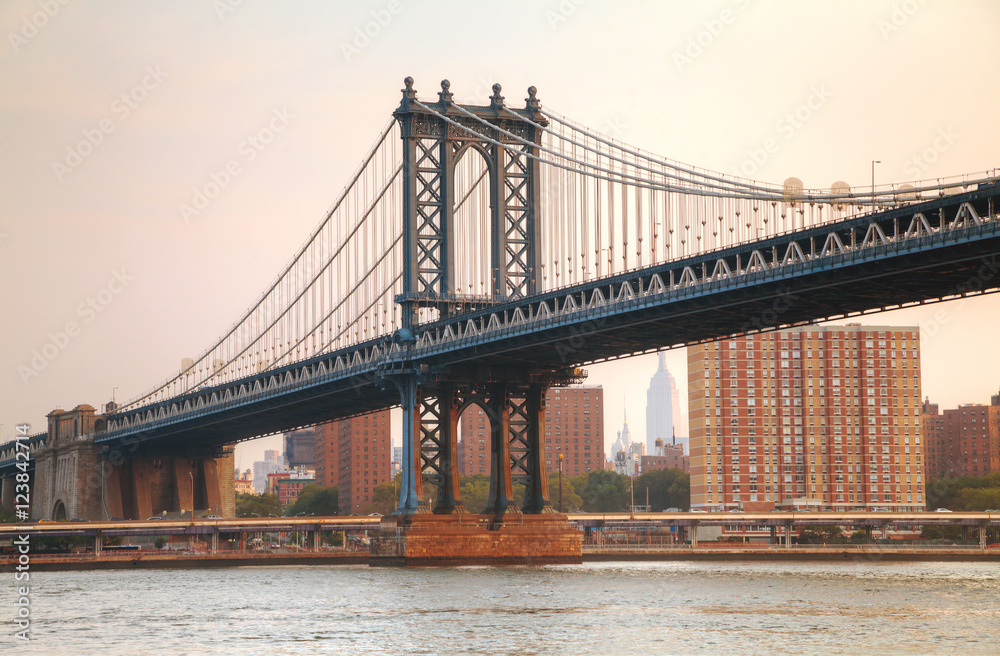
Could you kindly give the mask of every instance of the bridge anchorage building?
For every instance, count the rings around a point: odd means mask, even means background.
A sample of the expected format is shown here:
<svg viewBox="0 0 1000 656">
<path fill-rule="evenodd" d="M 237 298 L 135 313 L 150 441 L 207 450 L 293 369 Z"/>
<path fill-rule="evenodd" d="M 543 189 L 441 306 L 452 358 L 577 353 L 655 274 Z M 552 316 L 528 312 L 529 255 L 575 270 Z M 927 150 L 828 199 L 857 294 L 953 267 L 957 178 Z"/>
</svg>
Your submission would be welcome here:
<svg viewBox="0 0 1000 656">
<path fill-rule="evenodd" d="M 89 405 L 84 404 L 67 411 L 56 409 L 49 413 L 47 432 L 36 437 L 33 447 L 31 486 L 31 518 L 36 519 L 62 520 L 75 519 L 94 521 L 113 519 L 144 519 L 165 513 L 181 514 L 207 511 L 231 517 L 234 513 L 233 448 L 225 446 L 211 449 L 181 450 L 152 442 L 143 445 L 142 435 L 113 444 L 99 444 L 94 440 L 106 427 L 106 418 Z M 4 510 L 12 510 L 13 495 L 4 493 Z M 5 487 L 11 478 L 4 476 Z"/>
</svg>

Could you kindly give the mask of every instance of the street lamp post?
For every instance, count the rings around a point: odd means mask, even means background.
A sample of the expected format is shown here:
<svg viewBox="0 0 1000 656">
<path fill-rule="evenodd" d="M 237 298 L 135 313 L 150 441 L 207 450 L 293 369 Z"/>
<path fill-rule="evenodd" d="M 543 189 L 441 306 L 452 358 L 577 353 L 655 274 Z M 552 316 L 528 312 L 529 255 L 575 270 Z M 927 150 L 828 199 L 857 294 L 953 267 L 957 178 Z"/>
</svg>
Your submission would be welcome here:
<svg viewBox="0 0 1000 656">
<path fill-rule="evenodd" d="M 631 499 L 630 514 L 635 512 L 634 511 L 635 506 L 634 501 L 634 476 L 630 474 L 630 495 Z"/>
<path fill-rule="evenodd" d="M 874 213 L 876 204 L 875 181 L 875 174 L 874 172 L 875 168 L 875 164 L 881 163 L 881 160 L 872 160 L 872 210 Z"/>
<path fill-rule="evenodd" d="M 563 505 L 563 462 L 564 454 L 560 452 L 558 461 L 559 465 L 559 512 L 562 513 L 564 512 Z"/>
</svg>

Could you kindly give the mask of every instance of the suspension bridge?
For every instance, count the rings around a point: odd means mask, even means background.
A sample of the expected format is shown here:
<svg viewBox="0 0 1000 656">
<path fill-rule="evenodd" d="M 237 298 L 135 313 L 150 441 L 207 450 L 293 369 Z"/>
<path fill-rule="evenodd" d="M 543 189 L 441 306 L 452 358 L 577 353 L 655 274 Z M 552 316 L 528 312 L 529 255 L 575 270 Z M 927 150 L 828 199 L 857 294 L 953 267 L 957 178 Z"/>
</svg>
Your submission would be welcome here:
<svg viewBox="0 0 1000 656">
<path fill-rule="evenodd" d="M 839 181 L 824 189 L 808 189 L 796 178 L 773 184 L 721 174 L 665 158 L 610 138 L 543 107 L 532 87 L 520 108 L 508 103 L 495 84 L 488 105 L 458 105 L 446 80 L 434 100 L 421 99 L 407 77 L 400 104 L 347 185 L 280 275 L 215 343 L 156 386 L 98 419 L 89 435 L 105 460 L 149 452 L 210 450 L 263 435 L 396 406 L 403 408 L 403 481 L 397 513 L 403 517 L 423 513 L 423 482 L 437 486 L 436 514 L 461 512 L 456 461 L 458 415 L 471 403 L 482 406 L 492 421 L 489 515 L 502 519 L 509 512 L 539 514 L 549 511 L 541 421 L 546 387 L 583 380 L 587 364 L 728 336 L 993 292 L 1000 288 L 1000 231 L 997 170 L 919 182 L 858 187 Z M 20 449 L 34 455 L 52 439 L 44 433 L 0 449 L 0 470 L 9 476 Z M 526 485 L 524 506 L 514 509 L 512 485 Z"/>
</svg>

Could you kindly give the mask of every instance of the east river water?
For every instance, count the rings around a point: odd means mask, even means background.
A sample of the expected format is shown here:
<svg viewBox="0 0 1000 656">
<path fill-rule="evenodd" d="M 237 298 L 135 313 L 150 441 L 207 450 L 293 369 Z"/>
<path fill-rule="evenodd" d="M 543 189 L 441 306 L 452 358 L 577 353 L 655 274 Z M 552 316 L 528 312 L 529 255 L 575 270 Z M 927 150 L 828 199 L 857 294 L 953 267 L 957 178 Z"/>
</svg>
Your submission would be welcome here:
<svg viewBox="0 0 1000 656">
<path fill-rule="evenodd" d="M 31 573 L 31 642 L 14 640 L 14 574 L 4 571 L 4 635 L 0 640 L 0 654 L 90 655 L 148 655 L 215 654 L 224 656 L 306 654 L 711 654 L 715 655 L 854 654 L 1000 654 L 1000 566 L 993 564 L 947 563 L 884 564 L 876 563 L 602 563 L 552 567 L 393 569 L 358 566 L 241 568 L 41 573 Z"/>
</svg>

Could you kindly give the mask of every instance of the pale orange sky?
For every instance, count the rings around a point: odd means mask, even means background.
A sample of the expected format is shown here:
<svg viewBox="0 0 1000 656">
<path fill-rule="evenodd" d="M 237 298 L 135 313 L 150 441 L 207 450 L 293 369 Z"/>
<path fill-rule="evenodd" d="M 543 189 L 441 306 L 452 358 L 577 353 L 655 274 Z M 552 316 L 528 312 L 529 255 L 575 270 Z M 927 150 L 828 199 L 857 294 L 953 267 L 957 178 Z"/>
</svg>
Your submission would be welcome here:
<svg viewBox="0 0 1000 656">
<path fill-rule="evenodd" d="M 52 408 L 130 398 L 151 387 L 214 341 L 254 300 L 320 220 L 398 103 L 403 76 L 413 75 L 420 97 L 434 99 L 444 76 L 461 102 L 484 102 L 494 81 L 502 83 L 509 102 L 519 104 L 531 84 L 545 106 L 624 141 L 683 162 L 775 182 L 795 175 L 814 188 L 842 179 L 854 185 L 869 185 L 873 158 L 878 183 L 976 172 L 1000 166 L 1000 134 L 995 121 L 1000 84 L 1000 4 L 993 2 L 558 2 L 241 2 L 149 2 L 70 3 L 46 17 L 35 0 L 9 0 L 0 7 L 0 301 L 6 313 L 0 343 L 0 439 L 9 440 L 18 421 L 40 428 Z M 946 406 L 987 401 L 1000 385 L 999 299 L 985 298 L 869 317 L 867 323 L 922 325 L 925 393 Z M 656 367 L 655 355 L 591 367 L 591 383 L 605 386 L 607 444 L 622 425 L 622 396 L 628 396 L 631 432 L 643 437 L 645 388 Z M 186 222 L 179 208 L 233 159 L 240 169 L 203 211 Z M 684 386 L 684 353 L 669 353 L 668 365 Z M 273 141 L 248 147 L 248 136 L 273 127 Z M 267 441 L 247 449 L 240 462 L 248 467 Z M 56 355 L 32 366 L 33 355 L 51 344 Z M 79 329 L 62 338 L 71 320 Z M 769 139 L 777 147 L 760 156 Z"/>
</svg>

